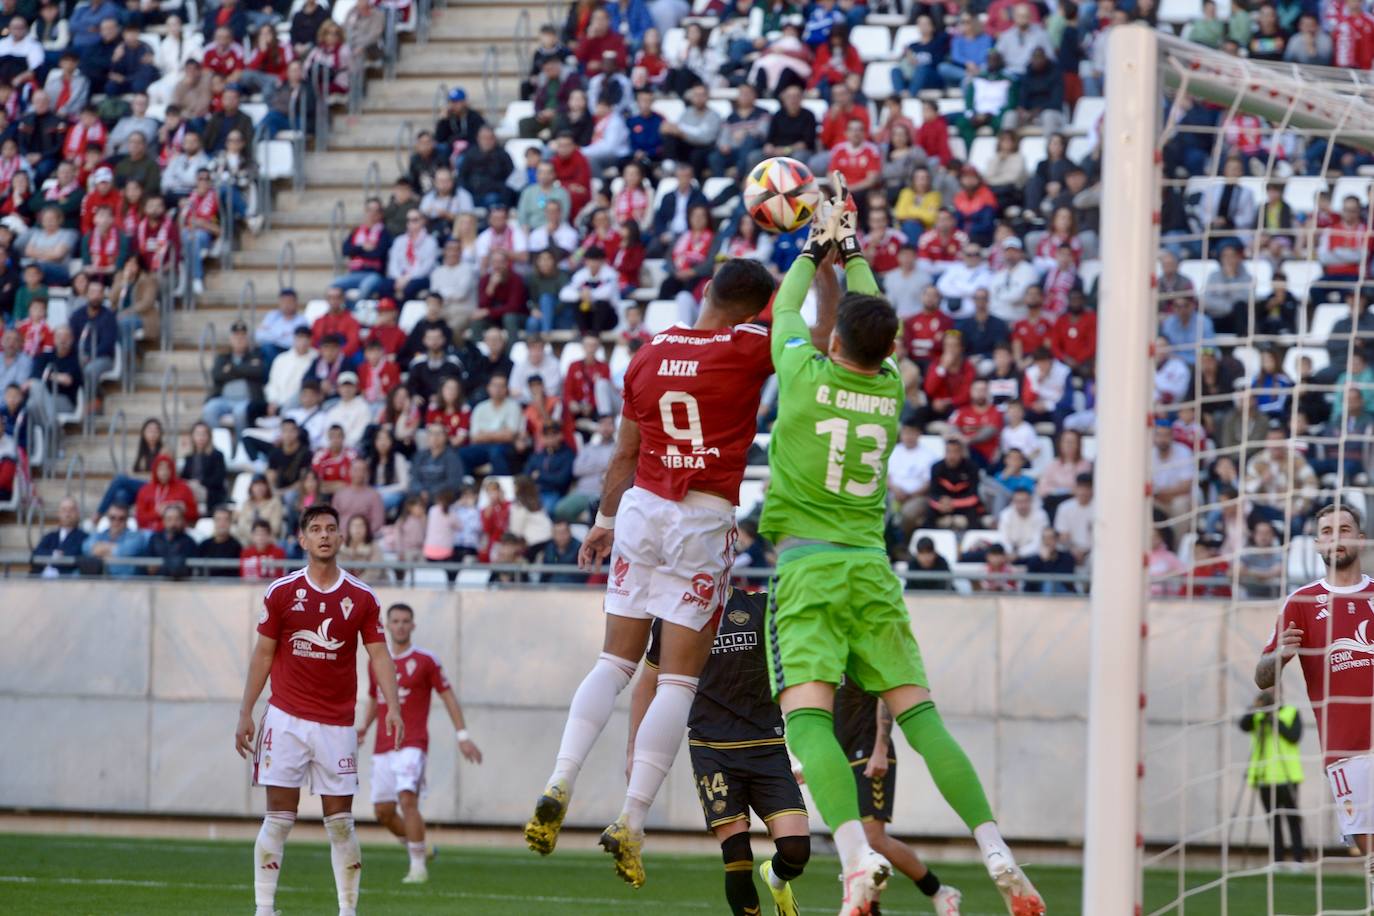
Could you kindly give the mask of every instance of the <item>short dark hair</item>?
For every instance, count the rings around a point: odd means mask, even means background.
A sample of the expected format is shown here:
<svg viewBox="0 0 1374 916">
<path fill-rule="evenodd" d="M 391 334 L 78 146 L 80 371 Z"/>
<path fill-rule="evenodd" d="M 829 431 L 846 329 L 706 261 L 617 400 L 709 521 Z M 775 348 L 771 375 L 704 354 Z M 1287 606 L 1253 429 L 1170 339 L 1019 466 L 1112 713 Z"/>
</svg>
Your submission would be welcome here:
<svg viewBox="0 0 1374 916">
<path fill-rule="evenodd" d="M 315 519 L 322 516 L 328 516 L 332 518 L 337 526 L 340 521 L 338 511 L 331 506 L 327 504 L 323 505 L 314 505 L 308 508 L 302 513 L 298 525 L 298 530 L 304 533 Z"/>
<path fill-rule="evenodd" d="M 848 293 L 839 302 L 835 328 L 845 355 L 864 368 L 877 369 L 891 353 L 898 328 L 898 320 L 895 310 L 888 300 L 882 296 L 859 293 Z"/>
<path fill-rule="evenodd" d="M 774 294 L 776 287 L 773 277 L 760 261 L 749 258 L 730 258 L 716 271 L 711 281 L 709 294 L 712 304 L 724 312 L 733 320 L 742 321 L 755 316 L 766 307 Z"/>
<path fill-rule="evenodd" d="M 388 619 L 392 612 L 399 611 L 409 614 L 413 620 L 414 614 L 413 608 L 408 604 L 401 602 L 397 602 L 387 608 L 386 615 Z"/>
<path fill-rule="evenodd" d="M 1363 521 L 1359 512 L 1348 502 L 1342 501 L 1338 507 L 1334 502 L 1325 506 L 1316 512 L 1313 521 L 1314 527 L 1319 526 L 1321 520 L 1328 515 L 1334 514 L 1339 511 L 1348 513 L 1354 521 L 1357 530 L 1363 530 Z"/>
</svg>

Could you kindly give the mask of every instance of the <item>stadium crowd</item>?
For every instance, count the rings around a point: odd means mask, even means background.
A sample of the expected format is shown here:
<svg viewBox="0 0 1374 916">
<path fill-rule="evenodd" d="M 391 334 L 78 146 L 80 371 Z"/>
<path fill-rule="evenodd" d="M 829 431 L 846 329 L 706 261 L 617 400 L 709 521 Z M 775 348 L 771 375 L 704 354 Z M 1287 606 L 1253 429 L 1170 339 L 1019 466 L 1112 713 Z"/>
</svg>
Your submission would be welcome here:
<svg viewBox="0 0 1374 916">
<path fill-rule="evenodd" d="M 763 233 L 742 207 L 740 183 L 764 157 L 785 155 L 845 176 L 859 206 L 865 253 L 904 324 L 899 359 L 907 390 L 903 431 L 890 463 L 890 555 L 913 573 L 974 569 L 979 590 L 1073 591 L 1090 558 L 1105 32 L 1123 22 L 1158 24 L 1155 1 L 951 3 L 758 0 L 575 0 L 563 25 L 542 28 L 523 85 L 521 115 L 490 124 L 457 87 L 432 130 L 423 130 L 386 200 L 371 197 L 341 245 L 346 271 L 334 279 L 314 317 L 290 288 L 256 328 L 236 324 L 213 366 L 214 389 L 184 447 L 154 419 L 145 423 L 131 477 L 116 479 L 100 505 L 100 531 L 73 545 L 82 521 L 64 515 L 39 550 L 89 555 L 242 558 L 214 573 L 260 577 L 295 548 L 287 534 L 301 509 L 328 500 L 346 517 L 349 559 L 572 563 L 613 449 L 621 378 L 633 351 L 674 320 L 691 321 L 714 266 L 729 257 L 756 257 L 781 276 L 806 235 Z M 1273 595 L 1283 571 L 1282 549 L 1333 486 L 1363 482 L 1374 419 L 1374 373 L 1362 335 L 1374 331 L 1360 288 L 1371 250 L 1363 196 L 1297 195 L 1265 175 L 1356 176 L 1369 154 L 1283 133 L 1252 116 L 1182 98 L 1168 103 L 1182 128 L 1165 147 L 1153 472 L 1157 525 L 1150 562 L 1161 593 Z M 148 67 L 88 72 L 102 43 L 43 48 L 48 77 L 0 83 L 0 105 L 18 115 L 0 135 L 0 174 L 22 193 L 56 174 L 37 206 L 2 207 L 6 219 L 37 213 L 39 228 L 0 235 L 9 264 L 0 304 L 13 318 L 0 359 L 8 431 L 44 373 L 78 384 L 87 358 L 72 356 L 73 341 L 115 332 L 164 249 L 213 243 L 194 202 L 225 178 L 242 95 L 258 91 L 275 103 L 339 29 L 314 0 L 293 13 L 289 41 L 234 57 L 235 42 L 272 22 L 229 1 L 205 18 L 205 46 L 158 70 L 176 15 Z M 1374 21 L 1358 3 L 1232 3 L 1227 17 L 1209 0 L 1182 36 L 1234 56 L 1368 69 L 1374 61 Z M 754 525 L 767 471 L 761 447 L 741 515 L 740 567 L 772 563 Z M 136 49 L 145 19 L 107 1 L 76 8 L 110 11 L 96 34 Z M 64 331 L 44 324 L 47 288 L 66 281 L 85 302 Z M 91 109 L 61 87 L 65 72 L 105 87 L 106 101 Z M 148 116 L 148 92 L 178 72 L 162 124 Z M 1318 347 L 1286 349 L 1336 311 Z M 159 230 L 167 202 L 180 205 L 185 231 Z M 950 589 L 951 578 L 914 576 L 911 588 Z M 760 447 L 768 435 L 773 400 L 767 392 L 759 416 Z M 0 70 L 15 41 L 15 24 L 0 45 Z M 84 267 L 66 275 L 78 238 Z M 1217 160 L 1221 179 L 1195 183 Z M 208 513 L 199 543 L 185 533 Z M 46 124 L 65 137 L 41 146 Z"/>
</svg>

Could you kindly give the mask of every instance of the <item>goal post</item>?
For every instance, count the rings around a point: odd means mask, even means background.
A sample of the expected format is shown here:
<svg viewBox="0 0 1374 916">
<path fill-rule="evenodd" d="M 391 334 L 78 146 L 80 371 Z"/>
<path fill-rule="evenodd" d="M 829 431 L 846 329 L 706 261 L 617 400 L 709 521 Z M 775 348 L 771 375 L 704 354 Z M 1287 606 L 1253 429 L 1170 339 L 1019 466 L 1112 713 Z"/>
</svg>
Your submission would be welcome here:
<svg viewBox="0 0 1374 916">
<path fill-rule="evenodd" d="M 1349 423 L 1357 408 L 1374 418 L 1374 374 L 1355 376 L 1358 357 L 1374 356 L 1369 264 L 1374 228 L 1374 74 L 1252 60 L 1209 49 L 1134 23 L 1108 33 L 1101 167 L 1095 475 L 1082 912 L 1100 916 L 1212 913 L 1276 916 L 1279 912 L 1364 913 L 1370 904 L 1363 883 L 1344 857 L 1319 859 L 1300 904 L 1271 863 L 1283 857 L 1263 812 L 1244 807 L 1251 740 L 1237 726 L 1257 698 L 1251 672 L 1286 594 L 1325 574 L 1312 540 L 1311 516 L 1323 504 L 1352 505 L 1367 522 L 1374 474 L 1374 422 Z M 1338 833 L 1314 727 L 1301 740 L 1306 847 L 1328 847 Z M 1315 721 L 1294 664 L 1277 690 L 1279 703 L 1296 706 L 1309 726 Z M 1207 338 L 1188 317 L 1192 305 L 1217 327 Z M 1170 361 L 1188 383 L 1168 389 Z M 1160 279 L 1165 250 L 1178 273 Z"/>
<path fill-rule="evenodd" d="M 1155 306 L 1151 283 L 1155 258 L 1159 179 L 1155 153 L 1159 115 L 1158 35 L 1143 26 L 1116 27 L 1109 35 L 1105 122 L 1103 128 L 1102 279 L 1098 313 L 1098 403 L 1115 407 L 1097 411 L 1098 456 L 1095 464 L 1088 731 L 1083 913 L 1133 915 L 1138 897 L 1138 762 L 1140 758 L 1141 635 L 1146 579 L 1144 562 L 1150 514 L 1147 510 L 1147 422 L 1152 392 L 1147 352 L 1154 335 Z"/>
</svg>

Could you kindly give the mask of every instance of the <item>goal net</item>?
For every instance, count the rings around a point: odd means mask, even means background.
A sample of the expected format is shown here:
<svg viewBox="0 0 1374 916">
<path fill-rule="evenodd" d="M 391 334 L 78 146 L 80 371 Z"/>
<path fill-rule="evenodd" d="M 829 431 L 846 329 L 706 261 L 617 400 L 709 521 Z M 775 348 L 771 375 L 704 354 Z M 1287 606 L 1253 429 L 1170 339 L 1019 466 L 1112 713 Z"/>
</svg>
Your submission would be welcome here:
<svg viewBox="0 0 1374 916">
<path fill-rule="evenodd" d="M 1364 356 L 1374 343 L 1374 315 L 1367 311 L 1374 169 L 1374 88 L 1367 73 L 1247 60 L 1135 26 L 1118 26 L 1110 35 L 1102 143 L 1102 278 L 1099 303 L 1099 372 L 1096 391 L 1098 440 L 1084 905 L 1085 914 L 1368 913 L 1363 860 L 1345 853 L 1319 748 L 1315 718 L 1296 663 L 1290 666 L 1271 700 L 1258 696 L 1253 671 L 1287 594 L 1326 574 L 1313 546 L 1313 514 L 1327 503 L 1352 506 L 1366 519 L 1367 475 L 1374 471 L 1374 374 Z M 1297 763 L 1304 778 L 1295 798 L 1307 865 L 1274 864 L 1292 853 L 1289 816 L 1277 840 L 1259 792 L 1250 787 L 1255 709 L 1264 702 L 1296 708 L 1304 728 Z"/>
</svg>

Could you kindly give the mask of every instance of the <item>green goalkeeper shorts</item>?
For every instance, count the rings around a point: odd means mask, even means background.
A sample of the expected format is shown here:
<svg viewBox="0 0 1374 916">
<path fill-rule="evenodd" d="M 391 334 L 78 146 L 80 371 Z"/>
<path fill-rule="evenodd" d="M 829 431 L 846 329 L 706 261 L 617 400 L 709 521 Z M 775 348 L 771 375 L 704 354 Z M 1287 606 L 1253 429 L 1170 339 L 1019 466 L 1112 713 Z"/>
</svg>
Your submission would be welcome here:
<svg viewBox="0 0 1374 916">
<path fill-rule="evenodd" d="M 902 586 L 882 550 L 825 545 L 810 545 L 786 550 L 779 559 L 777 572 L 769 589 L 767 632 L 770 681 L 774 697 L 790 687 L 815 681 L 838 685 L 846 674 L 869 693 L 879 693 L 903 685 L 928 686 L 925 670 L 903 598 Z"/>
</svg>

